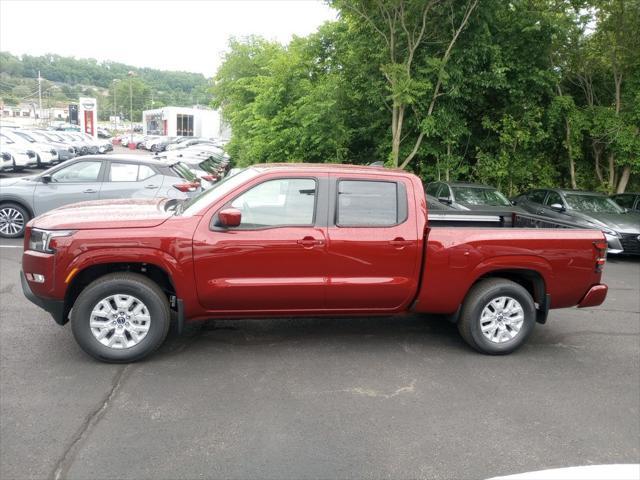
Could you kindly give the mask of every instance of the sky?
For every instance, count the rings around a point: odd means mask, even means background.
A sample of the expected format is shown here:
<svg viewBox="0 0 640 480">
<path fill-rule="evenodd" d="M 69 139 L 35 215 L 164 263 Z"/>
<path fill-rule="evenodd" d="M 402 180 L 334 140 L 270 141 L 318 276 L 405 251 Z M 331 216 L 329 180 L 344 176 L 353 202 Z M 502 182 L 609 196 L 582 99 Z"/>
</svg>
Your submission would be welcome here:
<svg viewBox="0 0 640 480">
<path fill-rule="evenodd" d="M 240 37 L 254 34 L 283 43 L 289 42 L 294 35 L 303 36 L 313 32 L 324 22 L 336 18 L 337 13 L 323 2 L 316 0 L 142 0 L 135 1 L 70 0 L 0 0 L 0 50 L 17 55 L 25 54 L 38 55 L 47 53 L 119 62 L 135 66 L 203 73 L 209 77 L 213 75 L 220 64 L 230 36 Z"/>
</svg>

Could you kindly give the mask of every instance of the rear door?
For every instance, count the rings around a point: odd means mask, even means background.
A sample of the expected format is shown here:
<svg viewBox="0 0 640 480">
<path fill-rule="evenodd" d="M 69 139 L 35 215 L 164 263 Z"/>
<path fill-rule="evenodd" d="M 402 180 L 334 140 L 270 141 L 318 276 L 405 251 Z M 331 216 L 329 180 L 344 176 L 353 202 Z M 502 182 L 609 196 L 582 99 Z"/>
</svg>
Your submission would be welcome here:
<svg viewBox="0 0 640 480">
<path fill-rule="evenodd" d="M 34 191 L 34 209 L 36 215 L 68 204 L 99 199 L 105 162 L 100 159 L 92 158 L 82 158 L 84 159 L 63 164 L 63 166 L 50 173 L 51 181 L 47 183 L 38 183 Z"/>
<path fill-rule="evenodd" d="M 157 173 L 154 168 L 148 165 L 115 161 L 110 161 L 106 169 L 105 177 L 100 196 L 101 199 L 144 198 L 154 198 L 161 187 L 163 180 L 162 176 Z"/>
<path fill-rule="evenodd" d="M 415 196 L 411 182 L 404 177 L 396 178 L 386 176 L 369 175 L 360 177 L 332 176 L 331 181 L 328 235 L 329 245 L 327 300 L 327 310 L 393 310 L 407 305 L 416 293 L 421 260 L 420 243 L 423 233 L 417 231 Z"/>
</svg>

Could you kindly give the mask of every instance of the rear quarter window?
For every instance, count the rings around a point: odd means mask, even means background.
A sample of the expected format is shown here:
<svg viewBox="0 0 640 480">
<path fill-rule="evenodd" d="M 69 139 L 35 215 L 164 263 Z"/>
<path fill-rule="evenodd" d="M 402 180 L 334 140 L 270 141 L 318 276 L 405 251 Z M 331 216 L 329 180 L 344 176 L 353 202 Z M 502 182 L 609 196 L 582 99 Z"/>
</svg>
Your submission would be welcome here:
<svg viewBox="0 0 640 480">
<path fill-rule="evenodd" d="M 406 189 L 402 183 L 386 181 L 368 180 L 340 180 L 338 183 L 336 221 L 336 226 L 347 227 L 387 227 L 396 225 L 405 221 L 407 217 L 407 200 Z"/>
</svg>

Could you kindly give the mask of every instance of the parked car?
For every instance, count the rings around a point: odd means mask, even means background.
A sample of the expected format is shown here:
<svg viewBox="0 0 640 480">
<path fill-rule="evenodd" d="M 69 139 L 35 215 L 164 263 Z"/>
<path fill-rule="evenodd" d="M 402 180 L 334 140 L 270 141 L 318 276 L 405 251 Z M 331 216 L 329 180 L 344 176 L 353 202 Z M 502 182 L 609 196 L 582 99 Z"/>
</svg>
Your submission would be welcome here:
<svg viewBox="0 0 640 480">
<path fill-rule="evenodd" d="M 113 150 L 112 141 L 107 141 L 103 139 L 96 139 L 90 135 L 82 132 L 78 132 L 80 133 L 73 134 L 79 137 L 84 141 L 88 143 L 88 144 L 97 148 L 97 152 L 93 152 L 91 148 L 89 153 L 106 153 L 109 151 Z"/>
<path fill-rule="evenodd" d="M 440 228 L 428 219 L 421 180 L 411 173 L 371 167 L 316 165 L 258 166 L 240 172 L 188 201 L 176 202 L 153 198 L 132 203 L 100 201 L 59 208 L 30 222 L 25 235 L 21 277 L 23 292 L 29 300 L 51 313 L 55 321 L 64 325 L 70 317 L 74 337 L 86 352 L 103 361 L 123 363 L 141 359 L 160 347 L 168 333 L 172 310 L 180 332 L 186 322 L 193 324 L 206 319 L 228 317 L 346 315 L 388 315 L 409 311 L 457 315 L 458 328 L 463 338 L 475 349 L 486 354 L 508 354 L 523 345 L 537 322 L 545 323 L 549 308 L 598 306 L 606 298 L 607 286 L 600 283 L 607 249 L 602 231 L 590 230 L 516 228 L 506 233 L 500 228 Z"/>
<path fill-rule="evenodd" d="M 573 222 L 588 228 L 597 228 L 602 230 L 607 238 L 609 253 L 640 254 L 640 217 L 635 214 L 631 214 L 612 200 L 600 193 L 560 189 L 539 189 L 522 194 L 514 199 L 517 205 L 529 212 L 539 215 L 563 221 Z"/>
<path fill-rule="evenodd" d="M 629 210 L 640 212 L 640 193 L 632 193 L 627 193 L 612 195 L 610 198 L 614 201 L 620 206 Z"/>
<path fill-rule="evenodd" d="M 22 236 L 27 222 L 32 218 L 55 208 L 77 202 L 102 199 L 162 198 L 187 199 L 203 190 L 195 177 L 181 162 L 165 163 L 155 160 L 137 156 L 123 155 L 91 156 L 80 157 L 35 175 L 18 178 L 0 179 L 0 236 L 12 238 Z M 10 222 L 5 212 L 15 212 L 20 214 Z"/>
<path fill-rule="evenodd" d="M 426 194 L 427 207 L 431 211 L 457 211 L 456 209 L 438 200 L 439 199 L 428 194 Z"/>
<path fill-rule="evenodd" d="M 162 152 L 166 150 L 167 146 L 180 138 L 181 137 L 170 137 L 164 136 L 166 137 L 159 137 L 154 139 L 148 140 L 145 144 L 146 149 L 152 152 Z"/>
<path fill-rule="evenodd" d="M 462 182 L 442 182 L 439 181 L 430 183 L 426 187 L 426 192 L 437 199 L 442 203 L 458 210 L 506 211 L 522 211 L 520 208 L 516 207 L 508 200 L 506 196 L 493 187 L 479 184 Z"/>
<path fill-rule="evenodd" d="M 102 127 L 98 127 L 97 132 L 98 138 L 105 139 L 111 139 L 112 136 L 110 132 L 106 128 Z"/>
<path fill-rule="evenodd" d="M 186 148 L 195 145 L 208 145 L 219 148 L 214 141 L 205 138 L 191 137 L 187 137 L 178 142 L 174 143 L 167 146 L 166 150 L 177 150 Z"/>
<path fill-rule="evenodd" d="M 4 142 L 12 141 L 23 149 L 35 152 L 36 158 L 36 167 L 42 167 L 55 164 L 59 162 L 57 151 L 50 144 L 38 142 L 35 138 L 31 137 L 28 133 L 21 129 L 11 128 L 10 129 L 2 128 L 0 131 L 0 136 Z"/>
<path fill-rule="evenodd" d="M 52 136 L 48 135 L 46 131 L 34 130 L 30 130 L 29 135 L 41 142 L 46 142 L 53 146 L 57 153 L 59 161 L 62 162 L 70 159 L 76 157 L 76 152 L 75 147 L 66 144 L 62 142 L 57 140 Z"/>
<path fill-rule="evenodd" d="M 76 150 L 79 155 L 96 154 L 98 153 L 98 147 L 78 136 L 77 132 L 73 132 L 66 131 L 62 132 L 58 132 L 58 135 L 63 138 L 65 142 L 73 146 Z"/>
<path fill-rule="evenodd" d="M 0 141 L 0 154 L 2 158 L 2 167 L 0 171 L 6 171 L 21 172 L 26 168 L 36 166 L 37 162 L 35 152 L 26 149 L 16 144 L 7 144 L 3 141 Z"/>
</svg>

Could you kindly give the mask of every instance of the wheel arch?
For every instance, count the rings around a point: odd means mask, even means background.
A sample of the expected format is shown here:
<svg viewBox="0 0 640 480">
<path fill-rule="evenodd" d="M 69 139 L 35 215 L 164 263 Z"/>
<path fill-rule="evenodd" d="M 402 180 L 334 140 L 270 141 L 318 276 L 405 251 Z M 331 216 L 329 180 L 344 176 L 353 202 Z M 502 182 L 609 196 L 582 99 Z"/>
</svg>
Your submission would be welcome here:
<svg viewBox="0 0 640 480">
<path fill-rule="evenodd" d="M 471 288 L 481 281 L 491 278 L 501 278 L 506 279 L 518 284 L 527 290 L 535 302 L 537 314 L 537 323 L 545 323 L 551 301 L 550 296 L 547 292 L 547 284 L 543 275 L 538 271 L 534 269 L 520 268 L 503 268 L 489 271 L 477 277 L 475 281 L 472 283 Z"/>
<path fill-rule="evenodd" d="M 87 265 L 87 266 L 76 272 L 70 281 L 65 293 L 63 318 L 68 322 L 68 315 L 81 292 L 91 283 L 95 280 L 110 273 L 121 272 L 129 272 L 141 274 L 153 281 L 161 288 L 167 297 L 172 307 L 176 307 L 176 289 L 172 276 L 166 268 L 155 263 L 140 261 L 141 262 L 121 261 Z"/>
<path fill-rule="evenodd" d="M 0 199 L 0 206 L 7 204 L 18 204 L 28 212 L 30 216 L 30 218 L 34 218 L 35 215 L 33 210 L 29 204 L 25 201 L 19 197 L 9 196 L 2 196 Z"/>
</svg>

